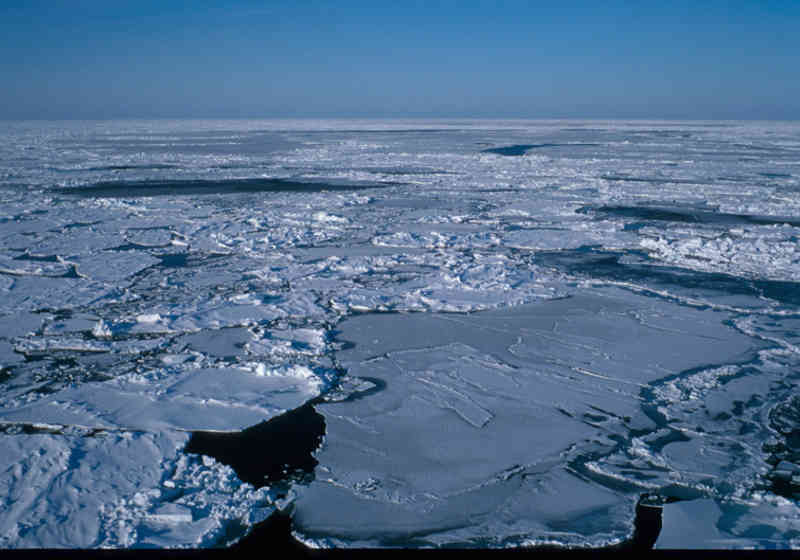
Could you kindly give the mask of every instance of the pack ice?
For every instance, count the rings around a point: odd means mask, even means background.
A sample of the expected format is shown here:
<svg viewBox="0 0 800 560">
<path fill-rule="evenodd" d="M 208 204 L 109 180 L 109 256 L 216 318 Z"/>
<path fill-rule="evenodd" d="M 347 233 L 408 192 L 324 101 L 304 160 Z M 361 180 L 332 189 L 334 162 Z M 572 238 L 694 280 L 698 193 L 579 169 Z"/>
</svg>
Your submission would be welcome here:
<svg viewBox="0 0 800 560">
<path fill-rule="evenodd" d="M 291 515 L 294 537 L 312 546 L 603 546 L 630 538 L 635 504 L 644 495 L 663 508 L 663 529 L 656 547 L 797 547 L 800 405 L 795 394 L 800 361 L 800 128 L 797 123 L 638 121 L 361 120 L 0 122 L 0 490 L 0 548 L 211 547 L 238 542 L 278 508 Z M 271 473 L 197 444 L 201 432 L 206 441 L 255 441 Z M 307 412 L 313 426 L 292 426 L 282 436 L 302 440 L 302 470 L 283 462 L 290 445 L 267 431 Z"/>
</svg>

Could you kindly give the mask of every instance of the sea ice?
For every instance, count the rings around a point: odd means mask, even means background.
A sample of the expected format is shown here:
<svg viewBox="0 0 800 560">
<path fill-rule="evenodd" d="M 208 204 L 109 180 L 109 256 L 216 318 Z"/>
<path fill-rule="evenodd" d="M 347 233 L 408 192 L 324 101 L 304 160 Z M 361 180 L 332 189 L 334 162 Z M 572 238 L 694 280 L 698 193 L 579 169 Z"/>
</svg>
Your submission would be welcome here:
<svg viewBox="0 0 800 560">
<path fill-rule="evenodd" d="M 751 359 L 758 346 L 723 323 L 729 318 L 723 313 L 675 308 L 646 298 L 619 294 L 580 296 L 470 315 L 389 314 L 363 315 L 342 322 L 337 338 L 353 345 L 337 354 L 350 376 L 381 380 L 383 389 L 367 397 L 323 404 L 317 408 L 326 417 L 327 433 L 315 482 L 297 492 L 295 528 L 304 538 L 357 546 L 377 546 L 410 541 L 428 545 L 461 543 L 463 528 L 470 527 L 467 543 L 501 545 L 522 542 L 525 538 L 562 540 L 600 544 L 629 537 L 631 504 L 642 487 L 633 482 L 623 485 L 624 492 L 602 491 L 579 471 L 584 463 L 600 461 L 623 440 L 630 440 L 631 418 L 639 412 L 643 389 L 659 378 L 709 364 Z M 549 501 L 556 495 L 574 509 L 556 507 Z"/>
<path fill-rule="evenodd" d="M 207 546 L 232 541 L 297 493 L 295 526 L 306 541 L 323 545 L 515 545 L 547 542 L 578 545 L 614 543 L 631 533 L 634 502 L 643 491 L 682 501 L 666 504 L 664 543 L 688 524 L 679 520 L 709 511 L 721 546 L 796 546 L 797 497 L 775 486 L 791 459 L 791 399 L 800 360 L 798 270 L 800 147 L 796 123 L 623 121 L 162 121 L 0 123 L 0 336 L 0 486 L 17 499 L 0 508 L 0 547 Z M 313 484 L 304 488 L 297 477 L 257 491 L 217 460 L 184 452 L 189 430 L 230 432 L 231 438 L 335 387 L 340 374 L 343 382 L 318 408 L 329 425 Z M 770 423 L 788 406 L 788 425 Z"/>
</svg>

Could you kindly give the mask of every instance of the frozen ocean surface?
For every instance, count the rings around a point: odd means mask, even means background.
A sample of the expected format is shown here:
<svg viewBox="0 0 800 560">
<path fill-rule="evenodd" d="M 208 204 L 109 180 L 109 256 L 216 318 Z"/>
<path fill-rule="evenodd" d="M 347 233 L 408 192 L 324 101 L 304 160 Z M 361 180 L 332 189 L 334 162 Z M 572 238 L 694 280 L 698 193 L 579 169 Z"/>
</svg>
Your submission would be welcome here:
<svg viewBox="0 0 800 560">
<path fill-rule="evenodd" d="M 602 546 L 630 540 L 637 501 L 664 506 L 657 548 L 797 548 L 800 544 L 800 401 L 795 390 L 800 373 L 800 124 L 787 122 L 565 121 L 188 121 L 0 122 L 0 547 L 203 547 L 231 545 L 277 510 L 291 513 L 294 537 L 311 546 L 498 547 L 535 545 Z"/>
</svg>

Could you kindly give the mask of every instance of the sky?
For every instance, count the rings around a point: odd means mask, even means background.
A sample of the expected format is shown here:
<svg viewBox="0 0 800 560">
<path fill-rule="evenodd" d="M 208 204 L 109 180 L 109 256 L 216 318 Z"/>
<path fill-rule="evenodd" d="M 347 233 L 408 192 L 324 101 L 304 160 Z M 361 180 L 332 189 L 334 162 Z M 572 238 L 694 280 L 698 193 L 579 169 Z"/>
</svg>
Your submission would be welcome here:
<svg viewBox="0 0 800 560">
<path fill-rule="evenodd" d="M 800 1 L 566 0 L 426 0 L 293 0 L 269 2 L 182 0 L 4 0 L 0 5 L 0 119 L 404 117 L 499 118 L 800 119 Z"/>
</svg>

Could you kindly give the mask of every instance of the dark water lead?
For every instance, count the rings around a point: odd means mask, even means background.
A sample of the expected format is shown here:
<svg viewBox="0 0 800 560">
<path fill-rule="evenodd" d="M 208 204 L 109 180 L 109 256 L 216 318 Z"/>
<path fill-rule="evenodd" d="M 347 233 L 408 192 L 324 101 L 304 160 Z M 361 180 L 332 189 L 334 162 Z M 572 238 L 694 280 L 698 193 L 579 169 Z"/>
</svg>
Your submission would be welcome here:
<svg viewBox="0 0 800 560">
<path fill-rule="evenodd" d="M 180 166 L 173 164 L 162 164 L 154 163 L 152 164 L 128 164 L 112 165 L 91 167 L 86 169 L 88 171 L 113 171 L 136 170 L 153 170 L 174 169 Z M 76 171 L 84 171 L 80 169 Z"/>
<path fill-rule="evenodd" d="M 188 253 L 167 253 L 155 256 L 161 261 L 156 265 L 165 268 L 184 268 L 202 266 L 213 261 L 225 258 L 228 255 L 220 254 Z"/>
<path fill-rule="evenodd" d="M 352 191 L 395 186 L 402 183 L 390 182 L 373 183 L 345 182 L 298 181 L 271 178 L 247 178 L 243 179 L 209 179 L 142 181 L 107 181 L 79 187 L 59 187 L 51 190 L 59 194 L 91 198 L 120 198 L 217 194 L 234 194 L 272 192 L 303 192 Z"/>
<path fill-rule="evenodd" d="M 286 480 L 294 476 L 311 474 L 318 463 L 312 454 L 321 446 L 325 430 L 325 419 L 314 409 L 315 399 L 298 408 L 241 431 L 230 433 L 197 431 L 192 433 L 184 452 L 207 455 L 233 468 L 239 478 L 257 488 Z"/>
<path fill-rule="evenodd" d="M 693 223 L 730 226 L 743 225 L 781 225 L 786 224 L 796 227 L 800 227 L 800 220 L 796 217 L 749 215 L 716 212 L 708 210 L 671 206 L 583 206 L 576 211 L 585 214 L 590 212 L 603 216 L 611 216 L 648 221 L 668 221 L 682 223 Z"/>
<path fill-rule="evenodd" d="M 663 509 L 660 504 L 650 503 L 648 502 L 649 495 L 642 495 L 636 505 L 634 524 L 634 533 L 630 539 L 613 547 L 608 547 L 614 550 L 647 550 L 652 549 L 660 534 L 662 527 L 662 515 Z"/>
<path fill-rule="evenodd" d="M 33 255 L 27 249 L 24 253 L 12 258 L 15 260 L 33 261 L 40 262 L 51 262 L 55 263 L 59 262 L 60 257 L 57 255 Z"/>
<path fill-rule="evenodd" d="M 196 453 L 210 456 L 234 469 L 240 479 L 257 487 L 313 476 L 314 469 L 318 463 L 312 454 L 321 446 L 325 432 L 325 418 L 315 410 L 314 405 L 323 401 L 318 397 L 295 409 L 239 432 L 227 433 L 198 431 L 193 433 L 185 449 L 186 453 Z M 225 547 L 229 542 L 247 533 L 230 548 L 235 550 L 256 551 L 269 551 L 271 555 L 281 555 L 288 552 L 293 557 L 308 555 L 311 551 L 292 536 L 291 511 L 276 510 L 267 519 L 256 525 L 248 532 L 246 527 L 237 525 L 231 529 L 229 538 L 223 537 L 217 546 Z"/>
<path fill-rule="evenodd" d="M 598 146 L 601 144 L 593 143 L 542 143 L 540 144 L 523 144 L 492 148 L 482 150 L 482 153 L 491 153 L 506 156 L 523 156 L 530 150 L 542 148 L 561 147 L 585 147 Z"/>
<path fill-rule="evenodd" d="M 553 251 L 544 251 L 536 254 L 533 259 L 535 263 L 552 267 L 571 274 L 606 280 L 636 283 L 650 288 L 675 287 L 691 290 L 693 294 L 712 292 L 768 298 L 783 304 L 800 305 L 800 283 L 787 281 L 751 279 L 722 273 L 706 272 L 660 265 L 619 262 L 624 257 L 648 258 L 644 254 L 637 252 L 606 251 L 587 246 L 576 249 Z"/>
</svg>

